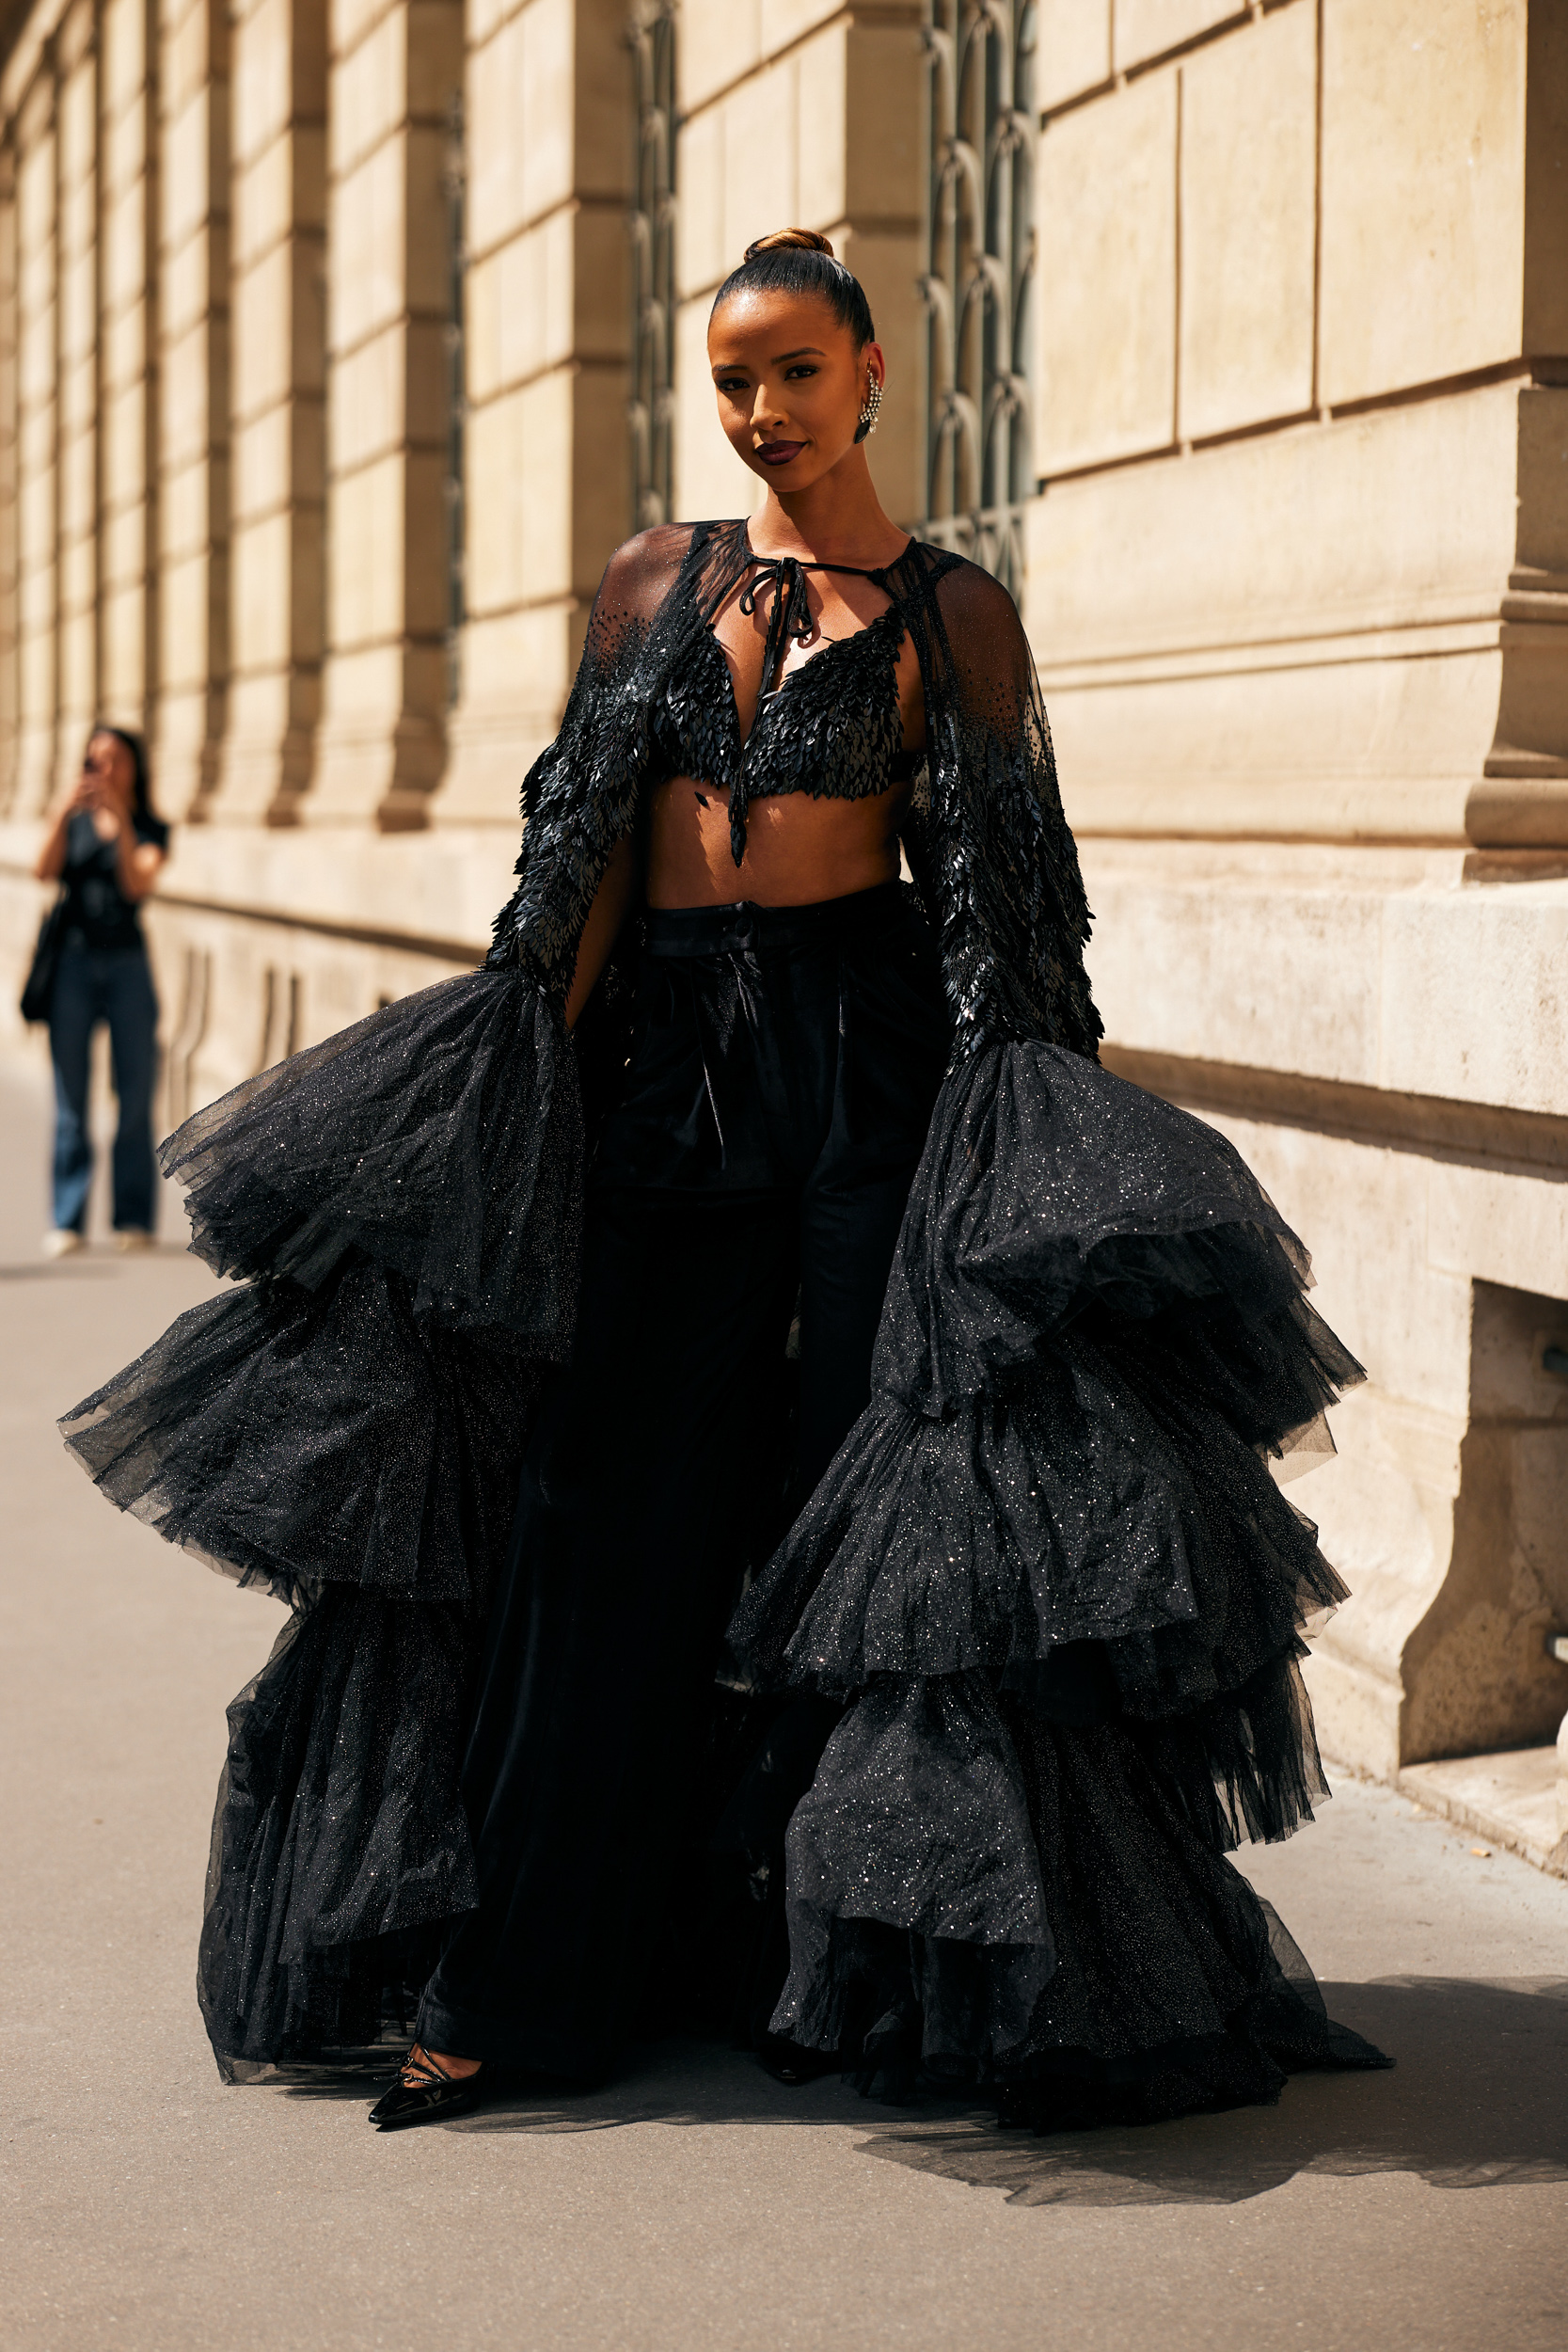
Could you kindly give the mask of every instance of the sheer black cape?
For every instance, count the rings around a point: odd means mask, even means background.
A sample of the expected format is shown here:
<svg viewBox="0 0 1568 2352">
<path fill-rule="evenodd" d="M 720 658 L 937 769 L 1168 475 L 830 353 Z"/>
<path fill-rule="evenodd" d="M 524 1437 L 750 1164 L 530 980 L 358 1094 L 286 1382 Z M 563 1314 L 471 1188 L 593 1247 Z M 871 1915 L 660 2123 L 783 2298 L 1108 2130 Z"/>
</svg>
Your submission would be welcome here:
<svg viewBox="0 0 1568 2352">
<path fill-rule="evenodd" d="M 888 1289 L 868 1410 L 737 1608 L 723 1674 L 729 1716 L 808 1692 L 836 1726 L 787 1829 L 788 1975 L 772 2028 L 894 2082 L 925 2069 L 998 2082 L 1025 2114 L 1160 2113 L 1276 2094 L 1282 2065 L 1378 2062 L 1323 2019 L 1307 1971 L 1223 1855 L 1242 1837 L 1288 1836 L 1324 1791 L 1300 1667 L 1304 1635 L 1344 1591 L 1268 1470 L 1360 1371 L 1307 1303 L 1307 1256 L 1230 1146 L 1209 1126 L 1103 1072 L 1083 957 L 1089 918 L 1027 644 L 1010 597 L 976 566 L 914 542 L 879 579 L 919 657 L 928 729 L 903 845 L 942 955 L 956 1039 Z M 526 779 L 519 877 L 483 970 L 407 997 L 256 1078 L 187 1121 L 162 1152 L 188 1190 L 196 1249 L 237 1284 L 194 1311 L 61 1424 L 107 1497 L 293 1613 L 271 1661 L 230 1709 L 230 1755 L 215 1826 L 198 1987 L 214 2050 L 228 2074 L 365 2039 L 390 1980 L 417 1980 L 476 1885 L 458 1779 L 469 1688 L 535 1398 L 571 1346 L 586 1165 L 626 1042 L 617 964 L 570 1040 L 562 1014 L 582 927 L 606 866 L 682 742 L 692 772 L 744 788 L 732 712 L 706 687 L 711 618 L 745 574 L 743 524 L 649 532 L 618 551 L 598 592 L 561 733 Z M 715 1837 L 765 1896 L 779 1871 L 765 1741 Z M 818 725 L 780 729 L 768 789 L 863 789 Z"/>
</svg>

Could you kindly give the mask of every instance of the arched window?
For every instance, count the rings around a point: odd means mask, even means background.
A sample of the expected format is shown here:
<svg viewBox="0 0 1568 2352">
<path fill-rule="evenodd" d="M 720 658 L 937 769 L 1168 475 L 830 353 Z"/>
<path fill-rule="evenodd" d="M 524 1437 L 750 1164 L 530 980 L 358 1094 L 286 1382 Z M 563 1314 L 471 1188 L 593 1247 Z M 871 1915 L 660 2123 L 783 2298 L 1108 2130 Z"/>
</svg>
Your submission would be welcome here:
<svg viewBox="0 0 1568 2352">
<path fill-rule="evenodd" d="M 926 43 L 930 73 L 930 139 L 926 268 L 922 287 L 927 308 L 927 505 L 921 535 L 961 551 L 990 570 L 1017 595 L 1022 580 L 1022 507 L 1035 489 L 1030 441 L 1029 377 L 1036 250 L 1033 167 L 1037 135 L 1032 86 L 1036 30 L 1035 0 L 927 0 Z"/>
<path fill-rule="evenodd" d="M 675 0 L 636 0 L 627 32 L 633 65 L 637 142 L 633 203 L 630 215 L 632 303 L 632 382 L 628 410 L 632 466 L 632 528 L 641 531 L 672 518 L 673 501 L 673 369 L 675 210 Z"/>
<path fill-rule="evenodd" d="M 467 611 L 466 591 L 467 522 L 465 486 L 465 444 L 467 415 L 466 285 L 467 264 L 466 224 L 467 168 L 464 101 L 460 92 L 452 97 L 449 109 L 443 177 L 446 215 L 447 313 L 445 325 L 447 444 L 443 488 L 446 518 L 447 604 L 446 620 L 447 695 L 449 707 L 457 705 L 461 691 L 461 660 Z"/>
</svg>

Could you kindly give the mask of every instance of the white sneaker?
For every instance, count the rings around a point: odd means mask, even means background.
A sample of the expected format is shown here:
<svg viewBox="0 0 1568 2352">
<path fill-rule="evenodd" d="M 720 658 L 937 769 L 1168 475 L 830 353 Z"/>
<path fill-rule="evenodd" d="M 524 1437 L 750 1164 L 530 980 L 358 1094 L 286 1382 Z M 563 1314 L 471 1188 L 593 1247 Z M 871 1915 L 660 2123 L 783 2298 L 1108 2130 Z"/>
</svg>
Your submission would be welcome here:
<svg viewBox="0 0 1568 2352">
<path fill-rule="evenodd" d="M 45 1234 L 42 1245 L 44 1255 L 50 1259 L 60 1259 L 81 1250 L 84 1246 L 82 1234 L 72 1229 L 55 1229 Z"/>
<path fill-rule="evenodd" d="M 117 1250 L 123 1254 L 138 1253 L 150 1250 L 154 1247 L 154 1237 L 149 1230 L 136 1228 L 119 1229 L 114 1235 L 114 1245 Z"/>
</svg>

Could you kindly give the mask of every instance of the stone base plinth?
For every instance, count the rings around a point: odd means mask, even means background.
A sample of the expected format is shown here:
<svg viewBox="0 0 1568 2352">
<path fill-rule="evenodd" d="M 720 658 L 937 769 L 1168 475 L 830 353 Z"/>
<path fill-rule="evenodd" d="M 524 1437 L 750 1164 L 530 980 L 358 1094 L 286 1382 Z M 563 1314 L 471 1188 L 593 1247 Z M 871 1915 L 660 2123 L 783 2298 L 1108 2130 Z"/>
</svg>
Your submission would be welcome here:
<svg viewBox="0 0 1568 2352">
<path fill-rule="evenodd" d="M 1397 1786 L 1417 1803 L 1526 1859 L 1555 1876 L 1568 1878 L 1568 1835 L 1560 1830 L 1558 1800 L 1558 1748 L 1549 1746 L 1414 1765 L 1398 1773 Z"/>
</svg>

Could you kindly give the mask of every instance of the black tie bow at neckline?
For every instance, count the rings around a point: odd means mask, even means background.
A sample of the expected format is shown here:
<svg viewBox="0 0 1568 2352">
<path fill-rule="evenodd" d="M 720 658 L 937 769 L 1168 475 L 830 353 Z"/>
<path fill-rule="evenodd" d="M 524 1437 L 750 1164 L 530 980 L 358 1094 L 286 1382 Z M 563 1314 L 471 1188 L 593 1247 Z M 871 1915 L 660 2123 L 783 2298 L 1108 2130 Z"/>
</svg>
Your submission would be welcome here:
<svg viewBox="0 0 1568 2352">
<path fill-rule="evenodd" d="M 774 690 L 787 638 L 802 644 L 809 643 L 816 624 L 810 611 L 806 571 L 810 569 L 863 577 L 885 588 L 884 570 L 822 563 L 788 555 L 768 558 L 749 551 L 746 560 L 752 573 L 738 598 L 738 611 L 747 617 L 753 616 L 758 594 L 771 584 L 775 593 L 765 639 L 761 691 L 765 694 Z"/>
<path fill-rule="evenodd" d="M 737 598 L 738 612 L 749 618 L 754 615 L 758 595 L 771 584 L 775 594 L 766 630 L 757 717 L 761 715 L 761 701 L 779 685 L 786 641 L 792 637 L 802 645 L 809 643 L 816 625 L 810 610 L 806 572 L 812 570 L 847 574 L 867 579 L 887 593 L 886 570 L 824 563 L 787 555 L 767 558 L 751 551 L 748 539 L 744 561 L 751 573 Z M 744 857 L 747 812 L 752 791 L 743 757 L 740 770 L 731 787 L 729 805 L 732 858 L 738 869 Z"/>
<path fill-rule="evenodd" d="M 786 640 L 792 637 L 802 645 L 810 641 L 814 628 L 803 565 L 799 558 L 788 555 L 769 559 L 752 555 L 752 575 L 742 588 L 737 610 L 748 618 L 754 614 L 758 594 L 771 584 L 776 594 L 768 620 L 762 669 L 762 692 L 772 691 L 784 656 Z"/>
</svg>

